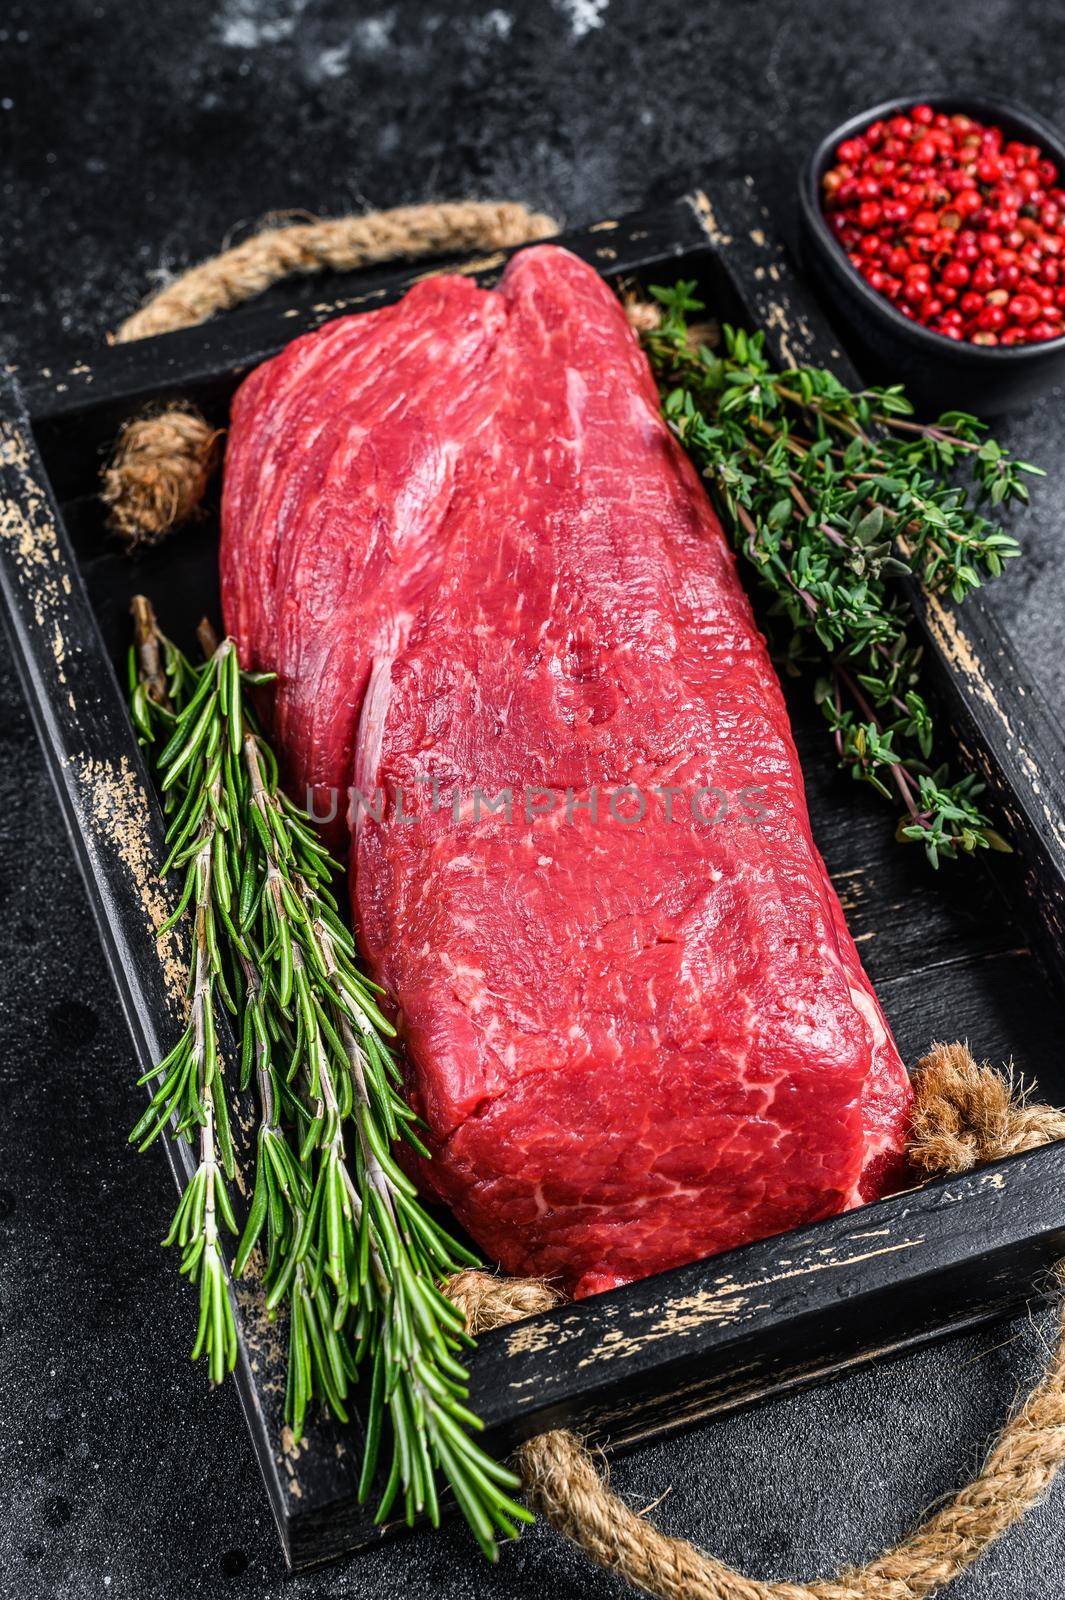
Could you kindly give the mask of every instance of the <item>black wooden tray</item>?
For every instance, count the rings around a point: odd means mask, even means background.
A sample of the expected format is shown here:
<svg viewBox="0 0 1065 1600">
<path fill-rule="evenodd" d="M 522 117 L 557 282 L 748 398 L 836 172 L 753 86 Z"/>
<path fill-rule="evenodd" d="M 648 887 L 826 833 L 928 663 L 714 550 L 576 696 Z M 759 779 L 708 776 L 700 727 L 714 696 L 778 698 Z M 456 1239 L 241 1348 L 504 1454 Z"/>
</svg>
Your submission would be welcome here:
<svg viewBox="0 0 1065 1600">
<path fill-rule="evenodd" d="M 395 300 L 425 267 L 296 290 L 285 308 L 241 311 L 205 328 L 102 351 L 69 369 L 27 368 L 0 385 L 0 586 L 18 665 L 143 1069 L 165 1054 L 181 1025 L 185 934 L 155 940 L 172 900 L 160 879 L 162 819 L 128 720 L 122 687 L 130 595 L 140 589 L 153 596 L 168 629 L 187 642 L 202 612 L 217 610 L 216 524 L 209 518 L 131 561 L 106 537 L 96 491 L 100 463 L 120 422 L 146 401 L 191 397 L 221 426 L 239 378 L 294 337 L 336 315 Z M 790 1389 L 1015 1309 L 1040 1288 L 1041 1275 L 1065 1250 L 1065 1149 L 1058 1144 L 537 1317 L 482 1339 L 472 1362 L 472 1402 L 487 1422 L 489 1446 L 501 1453 L 535 1431 L 569 1422 L 614 1448 Z M 890 813 L 838 773 L 806 685 L 789 693 L 817 836 L 904 1056 L 912 1062 L 934 1037 L 968 1036 L 978 1054 L 1014 1059 L 1050 1099 L 1065 1100 L 1060 1064 L 1065 890 L 1065 739 L 978 594 L 960 610 L 915 596 L 939 698 L 968 759 L 984 772 L 1016 855 L 996 858 L 994 878 L 971 863 L 932 874 L 921 855 L 893 843 Z M 694 276 L 715 315 L 762 328 L 780 361 L 814 361 L 854 377 L 819 312 L 803 295 L 748 185 L 738 182 L 643 213 L 571 233 L 561 240 L 613 281 L 664 282 Z M 297 1449 L 283 1426 L 284 1338 L 264 1317 L 254 1283 L 234 1286 L 240 1342 L 237 1382 L 288 1562 L 304 1568 L 383 1537 L 353 1498 L 361 1445 L 359 1417 L 345 1430 L 319 1419 Z M 462 266 L 487 284 L 497 279 L 503 254 Z M 234 1105 L 238 1148 L 255 1122 L 250 1106 Z M 175 1143 L 168 1155 L 179 1183 L 189 1170 L 189 1151 Z M 145 1249 L 155 1249 L 162 1219 L 145 1219 Z"/>
</svg>

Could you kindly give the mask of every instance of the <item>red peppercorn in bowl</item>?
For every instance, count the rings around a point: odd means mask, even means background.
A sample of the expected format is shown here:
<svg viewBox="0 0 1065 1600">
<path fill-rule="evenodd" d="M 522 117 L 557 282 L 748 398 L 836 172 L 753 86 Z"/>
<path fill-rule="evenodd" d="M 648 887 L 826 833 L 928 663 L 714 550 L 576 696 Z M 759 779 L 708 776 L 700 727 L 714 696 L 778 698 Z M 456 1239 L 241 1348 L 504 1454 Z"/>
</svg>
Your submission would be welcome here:
<svg viewBox="0 0 1065 1600">
<path fill-rule="evenodd" d="M 1033 398 L 1065 377 L 1065 148 L 1055 131 L 1035 115 L 1004 102 L 946 95 L 884 104 L 848 123 L 824 140 L 803 174 L 801 189 L 805 245 L 837 310 L 844 314 L 875 364 L 894 380 L 903 380 L 921 402 L 995 412 Z"/>
</svg>

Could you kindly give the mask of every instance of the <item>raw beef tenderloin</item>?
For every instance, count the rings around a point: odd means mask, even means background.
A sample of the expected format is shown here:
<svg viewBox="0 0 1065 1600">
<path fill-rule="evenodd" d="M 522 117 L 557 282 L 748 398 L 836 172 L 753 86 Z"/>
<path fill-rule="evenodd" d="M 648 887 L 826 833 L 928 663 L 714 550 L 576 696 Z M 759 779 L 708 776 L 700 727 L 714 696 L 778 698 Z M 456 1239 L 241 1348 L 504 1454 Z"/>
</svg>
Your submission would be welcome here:
<svg viewBox="0 0 1065 1600">
<path fill-rule="evenodd" d="M 410 1096 L 426 1120 L 433 1158 L 421 1175 L 504 1269 L 557 1277 L 580 1296 L 823 1217 L 882 1193 L 900 1177 L 909 1083 L 811 836 L 800 770 L 780 690 L 726 543 L 700 481 L 660 418 L 653 378 L 616 300 L 594 271 L 555 246 L 519 253 L 494 292 L 448 275 L 422 281 L 395 307 L 341 320 L 297 342 L 246 380 L 234 403 L 223 507 L 224 616 L 248 666 L 279 673 L 272 720 L 294 790 L 326 816 L 339 793 L 332 838 L 352 826 L 351 894 L 358 935 L 372 973 L 394 998 L 407 1054 Z"/>
</svg>

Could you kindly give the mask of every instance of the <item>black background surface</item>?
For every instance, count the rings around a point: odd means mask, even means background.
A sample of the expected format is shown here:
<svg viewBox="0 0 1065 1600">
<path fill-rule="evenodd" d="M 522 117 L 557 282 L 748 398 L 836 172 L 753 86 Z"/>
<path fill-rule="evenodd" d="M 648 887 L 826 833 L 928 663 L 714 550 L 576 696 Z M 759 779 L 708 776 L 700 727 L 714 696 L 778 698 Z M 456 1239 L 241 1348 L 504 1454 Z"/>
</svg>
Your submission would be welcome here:
<svg viewBox="0 0 1065 1600">
<path fill-rule="evenodd" d="M 178 270 L 274 209 L 322 212 L 466 195 L 520 197 L 576 223 L 748 171 L 787 231 L 793 229 L 793 171 L 815 138 L 846 115 L 891 94 L 978 85 L 1065 119 L 1065 8 L 1004 0 L 884 5 L 708 4 L 693 0 L 549 0 L 524 4 L 353 4 L 351 0 L 44 0 L 0 6 L 0 357 L 17 364 L 90 350 L 167 270 Z M 130 1084 L 133 1058 L 4 644 L 0 643 L 0 1594 L 197 1598 L 231 1593 L 309 1597 L 610 1595 L 622 1592 L 538 1527 L 489 1571 L 461 1528 L 418 1537 L 288 1583 L 234 1390 L 213 1393 L 187 1359 L 192 1299 L 157 1246 L 174 1200 L 162 1160 L 130 1156 L 124 1136 L 142 1102 Z M 998 1327 L 634 1454 L 614 1465 L 614 1483 L 639 1507 L 665 1493 L 657 1519 L 764 1577 L 807 1577 L 880 1548 L 977 1462 L 1015 1394 L 1034 1378 L 1048 1335 L 1040 1319 Z M 1023 526 L 1027 554 L 995 588 L 995 605 L 1054 706 L 1065 694 L 1065 419 L 1055 395 L 999 430 L 1055 474 Z M 1065 1488 L 954 1589 L 958 1599 L 1055 1596 L 1065 1590 Z"/>
</svg>

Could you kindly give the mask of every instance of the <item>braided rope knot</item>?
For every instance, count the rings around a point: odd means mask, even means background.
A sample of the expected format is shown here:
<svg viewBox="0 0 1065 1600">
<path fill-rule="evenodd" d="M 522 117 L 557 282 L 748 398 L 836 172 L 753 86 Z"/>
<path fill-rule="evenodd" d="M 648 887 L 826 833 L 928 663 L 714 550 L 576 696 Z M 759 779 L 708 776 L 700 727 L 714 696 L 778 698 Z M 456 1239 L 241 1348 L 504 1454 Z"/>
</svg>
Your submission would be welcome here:
<svg viewBox="0 0 1065 1600">
<path fill-rule="evenodd" d="M 975 1062 L 965 1044 L 935 1044 L 919 1065 L 914 1080 L 916 1099 L 911 1124 L 909 1155 L 911 1162 L 930 1175 L 966 1171 L 977 1165 L 1044 1145 L 1064 1135 L 1065 1119 L 1059 1111 L 1040 1103 L 1031 1103 L 1026 1089 L 1011 1076 Z"/>
<path fill-rule="evenodd" d="M 591 1560 L 660 1600 L 922 1600 L 953 1580 L 1045 1495 L 1065 1457 L 1065 1326 L 1060 1326 L 1055 1352 L 1040 1383 L 1004 1427 L 980 1472 L 905 1539 L 864 1566 L 847 1567 L 835 1577 L 806 1583 L 764 1582 L 749 1577 L 684 1540 L 666 1535 L 612 1492 L 584 1443 L 572 1432 L 557 1429 L 524 1442 L 516 1455 L 529 1503 Z M 915 1100 L 909 1154 L 913 1166 L 927 1174 L 948 1174 L 1065 1137 L 1065 1113 L 1031 1101 L 1012 1078 L 974 1060 L 965 1044 L 934 1044 L 913 1075 Z M 470 1333 L 478 1334 L 554 1307 L 562 1297 L 543 1280 L 505 1278 L 472 1269 L 451 1278 L 446 1291 L 464 1313 Z"/>
<path fill-rule="evenodd" d="M 101 498 L 108 509 L 108 523 L 129 548 L 159 543 L 171 528 L 185 521 L 198 511 L 220 451 L 222 432 L 212 427 L 192 404 L 181 403 L 148 412 L 127 422 L 120 431 L 110 463 L 103 473 Z"/>
</svg>

